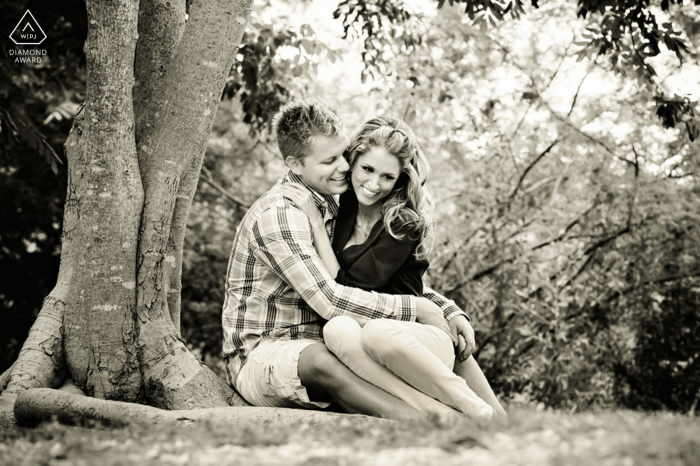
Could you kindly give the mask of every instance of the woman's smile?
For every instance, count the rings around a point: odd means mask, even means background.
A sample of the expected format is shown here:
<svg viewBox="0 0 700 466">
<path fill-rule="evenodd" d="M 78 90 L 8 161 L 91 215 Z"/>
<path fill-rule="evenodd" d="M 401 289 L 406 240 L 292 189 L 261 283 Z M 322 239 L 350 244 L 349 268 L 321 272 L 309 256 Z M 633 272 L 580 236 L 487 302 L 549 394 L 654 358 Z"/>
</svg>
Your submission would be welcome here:
<svg viewBox="0 0 700 466">
<path fill-rule="evenodd" d="M 380 194 L 380 191 L 373 191 L 368 188 L 368 187 L 363 185 L 362 188 L 364 192 L 367 197 L 372 198 Z"/>
<path fill-rule="evenodd" d="M 358 200 L 359 204 L 368 206 L 377 204 L 386 198 L 392 191 L 401 172 L 401 166 L 398 158 L 390 153 L 382 147 L 374 147 L 359 157 L 356 162 L 351 174 L 352 185 Z"/>
</svg>

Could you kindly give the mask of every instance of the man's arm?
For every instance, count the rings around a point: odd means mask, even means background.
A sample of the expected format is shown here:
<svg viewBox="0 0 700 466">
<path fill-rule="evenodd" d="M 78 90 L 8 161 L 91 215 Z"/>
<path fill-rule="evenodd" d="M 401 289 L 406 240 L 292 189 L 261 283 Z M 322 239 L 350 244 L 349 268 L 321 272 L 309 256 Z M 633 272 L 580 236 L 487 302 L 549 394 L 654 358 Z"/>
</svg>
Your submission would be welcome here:
<svg viewBox="0 0 700 466">
<path fill-rule="evenodd" d="M 276 206 L 263 213 L 251 230 L 255 240 L 252 246 L 254 256 L 269 267 L 288 284 L 298 292 L 311 308 L 327 320 L 340 315 L 347 315 L 358 321 L 361 325 L 371 319 L 384 318 L 408 321 L 416 321 L 416 298 L 405 295 L 392 295 L 368 292 L 355 288 L 340 285 L 330 276 L 314 247 L 309 222 L 305 214 L 296 208 Z"/>
<path fill-rule="evenodd" d="M 448 299 L 426 286 L 424 286 L 424 296 L 440 307 L 446 320 L 448 321 L 450 332 L 457 347 L 457 358 L 462 362 L 466 360 L 475 349 L 475 338 L 474 331 L 470 323 L 472 321 L 467 314 L 458 307 L 453 301 Z"/>
<path fill-rule="evenodd" d="M 445 320 L 449 321 L 454 317 L 458 315 L 462 315 L 466 317 L 467 321 L 471 321 L 470 317 L 456 305 L 454 301 L 446 298 L 429 287 L 424 285 L 423 296 L 438 306 L 442 310 Z"/>
</svg>

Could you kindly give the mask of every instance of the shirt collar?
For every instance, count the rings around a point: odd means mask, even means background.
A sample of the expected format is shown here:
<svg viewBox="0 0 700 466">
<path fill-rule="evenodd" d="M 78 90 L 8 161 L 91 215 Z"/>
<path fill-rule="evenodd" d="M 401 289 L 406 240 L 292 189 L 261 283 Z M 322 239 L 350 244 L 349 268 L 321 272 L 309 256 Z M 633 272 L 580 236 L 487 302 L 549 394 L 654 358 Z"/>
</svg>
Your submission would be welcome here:
<svg viewBox="0 0 700 466">
<path fill-rule="evenodd" d="M 326 218 L 326 214 L 331 218 L 336 218 L 338 211 L 338 203 L 333 195 L 326 195 L 325 197 L 312 188 L 297 175 L 290 170 L 282 180 L 282 184 L 292 182 L 302 184 L 312 195 L 317 206 Z"/>
</svg>

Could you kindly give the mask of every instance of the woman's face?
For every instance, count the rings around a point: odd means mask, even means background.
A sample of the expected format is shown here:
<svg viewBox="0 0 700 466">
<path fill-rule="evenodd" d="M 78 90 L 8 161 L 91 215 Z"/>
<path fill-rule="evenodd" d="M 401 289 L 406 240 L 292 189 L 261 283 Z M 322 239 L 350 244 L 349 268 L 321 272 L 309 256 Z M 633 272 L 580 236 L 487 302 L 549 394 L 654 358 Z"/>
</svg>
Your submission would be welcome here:
<svg viewBox="0 0 700 466">
<path fill-rule="evenodd" d="M 390 154 L 383 147 L 374 147 L 358 158 L 351 175 L 351 180 L 354 191 L 360 204 L 368 206 L 376 204 L 383 201 L 391 192 L 401 172 L 399 159 L 395 156 Z"/>
</svg>

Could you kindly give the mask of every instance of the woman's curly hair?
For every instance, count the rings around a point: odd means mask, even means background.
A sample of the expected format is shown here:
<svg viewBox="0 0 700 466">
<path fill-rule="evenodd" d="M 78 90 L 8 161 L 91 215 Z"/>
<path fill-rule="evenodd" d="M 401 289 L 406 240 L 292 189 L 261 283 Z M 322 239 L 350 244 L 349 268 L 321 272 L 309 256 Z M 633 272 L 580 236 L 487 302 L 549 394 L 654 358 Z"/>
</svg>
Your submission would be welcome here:
<svg viewBox="0 0 700 466">
<path fill-rule="evenodd" d="M 344 154 L 352 170 L 355 168 L 358 158 L 374 147 L 380 147 L 398 158 L 401 168 L 401 172 L 392 191 L 384 200 L 382 210 L 384 225 L 391 236 L 397 239 L 403 239 L 404 235 L 395 233 L 397 228 L 419 238 L 419 243 L 415 253 L 416 258 L 423 259 L 427 257 L 432 247 L 433 239 L 433 224 L 429 214 L 433 207 L 432 199 L 427 189 L 423 186 L 430 172 L 430 166 L 418 144 L 415 135 L 408 125 L 400 120 L 387 117 L 378 117 L 366 122 L 351 141 Z"/>
</svg>

